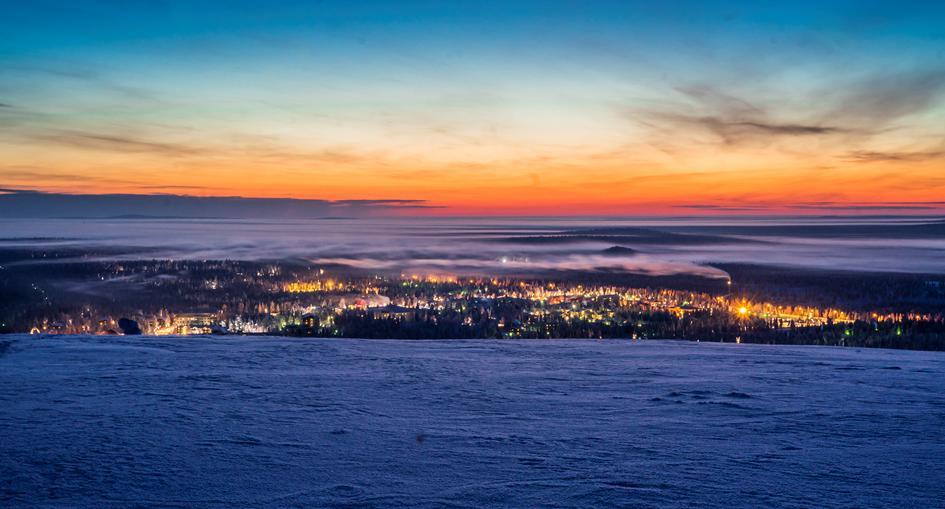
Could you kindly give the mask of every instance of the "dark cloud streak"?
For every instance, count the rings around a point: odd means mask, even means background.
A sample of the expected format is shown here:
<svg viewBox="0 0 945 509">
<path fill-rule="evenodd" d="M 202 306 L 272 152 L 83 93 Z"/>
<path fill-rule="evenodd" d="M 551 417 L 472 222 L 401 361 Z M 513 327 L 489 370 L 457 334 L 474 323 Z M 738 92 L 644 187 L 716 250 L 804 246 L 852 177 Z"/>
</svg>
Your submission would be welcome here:
<svg viewBox="0 0 945 509">
<path fill-rule="evenodd" d="M 855 151 L 848 154 L 848 160 L 855 162 L 863 162 L 867 163 L 876 162 L 919 162 L 937 159 L 945 157 L 945 150 L 922 151 L 912 152 L 897 152 L 867 151 Z"/>
<path fill-rule="evenodd" d="M 681 128 L 695 128 L 712 133 L 726 145 L 737 145 L 755 142 L 767 142 L 780 137 L 817 136 L 840 134 L 852 131 L 851 129 L 819 122 L 804 123 L 780 121 L 767 109 L 746 100 L 723 93 L 707 85 L 679 87 L 676 90 L 690 100 L 692 104 L 680 105 L 660 109 L 629 113 L 635 120 L 640 115 L 647 120 L 646 124 L 668 132 L 677 131 Z"/>
</svg>

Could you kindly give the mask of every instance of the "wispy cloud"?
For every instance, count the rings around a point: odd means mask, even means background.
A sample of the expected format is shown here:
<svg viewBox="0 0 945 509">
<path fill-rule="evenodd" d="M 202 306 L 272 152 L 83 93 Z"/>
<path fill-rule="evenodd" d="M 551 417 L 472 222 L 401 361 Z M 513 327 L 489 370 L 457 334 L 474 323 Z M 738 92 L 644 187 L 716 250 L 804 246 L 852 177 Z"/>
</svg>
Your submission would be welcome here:
<svg viewBox="0 0 945 509">
<path fill-rule="evenodd" d="M 779 203 L 766 201 L 765 202 L 738 204 L 685 204 L 675 205 L 676 209 L 688 209 L 709 212 L 766 212 L 779 209 L 791 211 L 807 211 L 818 210 L 840 212 L 878 211 L 908 211 L 941 210 L 945 207 L 945 201 L 922 201 L 908 202 L 904 201 L 869 203 L 864 203 L 832 201 L 819 201 Z"/>
<path fill-rule="evenodd" d="M 833 101 L 833 106 L 827 108 L 827 116 L 845 124 L 871 127 L 875 130 L 888 126 L 910 115 L 926 111 L 940 99 L 945 91 L 945 69 L 924 69 L 917 71 L 875 75 L 858 81 L 847 87 L 841 87 L 832 94 L 821 98 L 822 101 Z"/>
<path fill-rule="evenodd" d="M 770 207 L 766 205 L 730 205 L 708 204 L 683 204 L 675 206 L 675 208 L 682 209 L 688 209 L 706 211 L 761 211 L 768 210 Z"/>
<path fill-rule="evenodd" d="M 142 190 L 161 191 L 166 192 L 171 190 L 182 191 L 205 190 L 210 188 L 204 186 L 184 185 L 140 185 L 136 188 Z"/>
<path fill-rule="evenodd" d="M 165 142 L 125 135 L 109 134 L 79 130 L 63 129 L 45 129 L 31 135 L 33 139 L 64 146 L 86 149 L 105 151 L 131 153 L 154 153 L 172 156 L 192 156 L 206 153 L 206 149 L 186 144 Z"/>
<path fill-rule="evenodd" d="M 918 162 L 942 158 L 945 158 L 945 150 L 918 151 L 910 152 L 889 152 L 863 150 L 850 152 L 847 156 L 847 160 L 855 162 L 864 162 L 868 163 L 877 162 Z"/>
<path fill-rule="evenodd" d="M 440 206 L 429 205 L 426 200 L 406 199 L 351 199 L 347 200 L 337 200 L 330 202 L 334 205 L 349 207 L 383 207 L 406 208 L 443 208 Z"/>
<path fill-rule="evenodd" d="M 802 95 L 794 94 L 789 97 L 801 107 L 791 107 L 772 99 L 762 100 L 757 97 L 740 97 L 720 91 L 721 84 L 704 84 L 680 86 L 675 89 L 683 100 L 663 104 L 657 107 L 633 108 L 625 112 L 628 117 L 648 128 L 654 129 L 661 135 L 705 132 L 716 136 L 720 143 L 730 146 L 769 142 L 786 138 L 841 136 L 840 140 L 845 144 L 870 142 L 870 138 L 896 128 L 907 117 L 925 112 L 936 105 L 945 93 L 945 70 L 923 70 L 872 75 L 841 86 L 834 84 L 832 89 L 820 91 L 804 104 Z M 939 150 L 927 153 L 888 152 L 885 157 L 906 160 L 924 157 L 937 157 Z M 882 151 L 863 149 L 852 153 L 857 160 L 878 160 L 883 158 Z"/>
<path fill-rule="evenodd" d="M 99 184 L 122 185 L 134 185 L 136 181 L 129 179 L 118 179 L 97 174 L 95 175 L 87 175 L 75 173 L 69 173 L 50 171 L 40 168 L 9 166 L 4 167 L 0 166 L 0 176 L 8 182 L 13 182 L 20 181 L 27 182 L 33 185 L 38 182 L 81 183 L 88 183 L 93 182 Z"/>
<path fill-rule="evenodd" d="M 152 91 L 139 87 L 128 86 L 106 75 L 107 68 L 100 63 L 94 67 L 66 60 L 61 60 L 42 63 L 17 64 L 8 66 L 5 70 L 11 75 L 15 74 L 27 78 L 21 82 L 25 84 L 39 81 L 47 84 L 50 79 L 67 82 L 72 89 L 77 85 L 91 89 L 105 91 L 116 96 L 139 101 L 143 100 L 158 101 L 157 97 Z"/>
<path fill-rule="evenodd" d="M 802 122 L 784 120 L 767 108 L 745 99 L 726 94 L 709 85 L 691 85 L 675 89 L 688 101 L 655 109 L 631 110 L 628 115 L 635 120 L 643 120 L 644 124 L 657 128 L 664 133 L 695 130 L 711 133 L 726 145 L 737 145 L 761 141 L 766 142 L 781 137 L 820 136 L 847 133 L 853 129 L 818 121 Z"/>
</svg>

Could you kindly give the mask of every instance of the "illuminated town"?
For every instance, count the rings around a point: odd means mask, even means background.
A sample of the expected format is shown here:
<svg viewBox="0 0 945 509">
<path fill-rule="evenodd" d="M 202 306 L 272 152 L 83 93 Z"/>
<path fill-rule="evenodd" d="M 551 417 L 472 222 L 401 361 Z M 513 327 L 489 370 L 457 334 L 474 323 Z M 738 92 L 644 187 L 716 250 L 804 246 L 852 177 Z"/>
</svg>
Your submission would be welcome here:
<svg viewBox="0 0 945 509">
<path fill-rule="evenodd" d="M 144 261 L 123 263 L 113 262 L 70 269 L 94 271 L 93 281 L 82 283 L 88 295 L 115 294 L 111 299 L 92 298 L 78 309 L 54 305 L 48 294 L 62 284 L 31 285 L 29 291 L 47 305 L 30 307 L 30 312 L 6 319 L 15 330 L 40 334 L 96 334 L 199 335 L 222 334 L 421 339 L 444 338 L 613 338 L 633 340 L 674 338 L 706 341 L 837 345 L 844 346 L 895 346 L 908 337 L 910 347 L 941 348 L 945 321 L 941 312 L 850 309 L 751 297 L 732 279 L 718 282 L 718 291 L 703 291 L 591 283 L 565 278 L 504 277 L 492 278 L 425 273 L 379 274 L 355 273 L 343 267 L 319 267 L 288 264 L 227 261 Z"/>
</svg>

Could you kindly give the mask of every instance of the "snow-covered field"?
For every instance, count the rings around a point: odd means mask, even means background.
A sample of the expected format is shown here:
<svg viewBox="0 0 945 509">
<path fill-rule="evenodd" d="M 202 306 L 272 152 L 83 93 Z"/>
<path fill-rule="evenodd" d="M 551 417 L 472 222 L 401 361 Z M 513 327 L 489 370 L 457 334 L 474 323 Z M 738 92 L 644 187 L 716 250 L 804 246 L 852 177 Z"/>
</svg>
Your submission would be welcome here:
<svg viewBox="0 0 945 509">
<path fill-rule="evenodd" d="M 574 341 L 445 341 L 429 342 L 256 338 L 0 337 L 0 507 L 275 507 L 343 505 L 661 507 L 943 507 L 945 503 L 945 355 L 940 353 L 670 342 Z"/>
</svg>

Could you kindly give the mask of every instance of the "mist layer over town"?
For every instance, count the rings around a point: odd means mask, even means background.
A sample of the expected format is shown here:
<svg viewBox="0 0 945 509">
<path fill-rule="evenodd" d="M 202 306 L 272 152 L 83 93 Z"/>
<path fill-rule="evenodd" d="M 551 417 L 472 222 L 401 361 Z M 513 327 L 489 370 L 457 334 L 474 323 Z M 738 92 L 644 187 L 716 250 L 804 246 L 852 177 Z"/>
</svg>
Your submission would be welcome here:
<svg viewBox="0 0 945 509">
<path fill-rule="evenodd" d="M 913 217 L 795 218 L 660 218 L 629 219 L 543 218 L 354 218 L 281 220 L 104 218 L 80 219 L 0 219 L 0 247 L 67 248 L 113 250 L 113 254 L 102 253 L 102 258 L 131 258 L 283 260 L 296 259 L 389 271 L 404 270 L 475 274 L 607 269 L 648 274 L 690 274 L 725 278 L 725 272 L 706 266 L 715 263 L 743 263 L 825 269 L 917 273 L 945 273 L 945 221 Z M 615 246 L 629 248 L 618 253 L 606 250 Z"/>
</svg>

